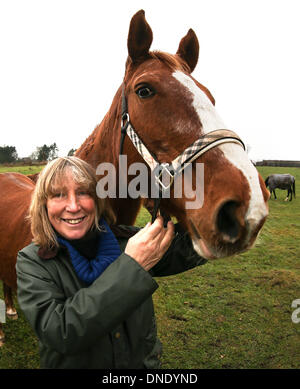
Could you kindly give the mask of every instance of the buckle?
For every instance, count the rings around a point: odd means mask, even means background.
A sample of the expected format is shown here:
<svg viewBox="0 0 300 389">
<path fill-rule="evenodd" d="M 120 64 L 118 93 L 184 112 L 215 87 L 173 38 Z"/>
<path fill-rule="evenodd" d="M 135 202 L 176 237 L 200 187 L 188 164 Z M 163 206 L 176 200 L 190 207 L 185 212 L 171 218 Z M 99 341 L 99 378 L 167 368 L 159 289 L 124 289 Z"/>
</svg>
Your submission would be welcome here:
<svg viewBox="0 0 300 389">
<path fill-rule="evenodd" d="M 121 129 L 125 129 L 126 130 L 130 120 L 129 115 L 128 113 L 124 113 L 122 116 L 121 121 Z"/>
<path fill-rule="evenodd" d="M 174 170 L 172 166 L 167 163 L 163 163 L 159 165 L 158 165 L 155 170 L 158 170 L 158 174 L 157 172 L 154 172 L 155 180 L 157 184 L 165 190 L 169 189 L 173 183 L 174 179 Z M 164 172 L 166 172 L 167 173 L 169 178 L 170 178 L 168 185 L 165 185 L 162 180 L 165 176 L 163 177 Z M 170 169 L 171 166 L 173 171 L 173 173 Z"/>
</svg>

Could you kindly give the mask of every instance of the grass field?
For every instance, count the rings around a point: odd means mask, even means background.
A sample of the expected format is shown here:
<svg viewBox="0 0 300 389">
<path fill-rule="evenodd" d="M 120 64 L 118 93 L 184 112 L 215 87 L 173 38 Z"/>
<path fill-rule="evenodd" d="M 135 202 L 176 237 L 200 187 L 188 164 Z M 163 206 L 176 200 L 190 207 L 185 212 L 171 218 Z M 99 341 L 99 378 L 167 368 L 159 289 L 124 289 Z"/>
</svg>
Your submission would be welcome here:
<svg viewBox="0 0 300 389">
<path fill-rule="evenodd" d="M 162 368 L 229 369 L 253 368 L 260 369 L 287 369 L 300 367 L 300 324 L 293 323 L 291 317 L 293 310 L 291 306 L 293 300 L 300 299 L 300 195 L 291 202 L 284 202 L 286 191 L 277 190 L 277 200 L 269 200 L 270 214 L 255 247 L 248 252 L 232 257 L 209 262 L 203 266 L 175 276 L 156 279 L 160 286 L 154 295 L 159 335 L 164 347 L 162 362 Z M 6 335 L 6 344 L 0 351 L 0 368 L 38 368 L 39 364 L 37 340 L 19 309 L 20 318 L 16 321 L 8 321 L 4 327 Z M 258 167 L 264 179 L 271 173 L 277 172 L 282 173 L 288 172 L 296 176 L 296 195 L 297 184 L 300 180 L 300 168 L 284 168 Z M 136 224 L 143 226 L 148 220 L 147 212 L 141 211 Z"/>
<path fill-rule="evenodd" d="M 0 173 L 9 172 L 16 172 L 24 174 L 34 174 L 39 172 L 39 171 L 44 167 L 39 165 L 25 166 L 8 166 L 0 165 Z"/>
</svg>

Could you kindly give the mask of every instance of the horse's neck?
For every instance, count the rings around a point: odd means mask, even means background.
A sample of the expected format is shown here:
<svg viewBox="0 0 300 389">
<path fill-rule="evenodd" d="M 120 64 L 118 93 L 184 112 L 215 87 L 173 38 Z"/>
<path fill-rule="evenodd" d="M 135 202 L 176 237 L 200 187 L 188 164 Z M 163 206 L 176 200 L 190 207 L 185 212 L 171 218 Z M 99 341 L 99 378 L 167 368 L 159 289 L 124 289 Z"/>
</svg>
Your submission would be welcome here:
<svg viewBox="0 0 300 389">
<path fill-rule="evenodd" d="M 109 112 L 105 116 L 101 123 L 96 127 L 92 133 L 75 153 L 76 156 L 84 160 L 90 164 L 96 169 L 98 165 L 104 162 L 111 162 L 116 166 L 118 162 L 117 147 L 119 139 L 118 128 L 117 124 L 118 120 L 118 115 L 117 106 L 113 111 L 112 107 Z"/>
<path fill-rule="evenodd" d="M 115 96 L 110 109 L 102 121 L 101 124 L 96 127 L 91 135 L 90 135 L 76 152 L 75 155 L 89 163 L 96 169 L 98 165 L 104 162 L 109 162 L 113 164 L 116 170 L 117 178 L 118 183 L 119 169 L 119 158 L 120 136 L 121 89 L 120 87 Z M 117 224 L 133 225 L 141 205 L 141 200 L 137 199 L 118 199 L 118 192 L 117 194 L 117 198 L 109 200 L 117 218 Z"/>
</svg>

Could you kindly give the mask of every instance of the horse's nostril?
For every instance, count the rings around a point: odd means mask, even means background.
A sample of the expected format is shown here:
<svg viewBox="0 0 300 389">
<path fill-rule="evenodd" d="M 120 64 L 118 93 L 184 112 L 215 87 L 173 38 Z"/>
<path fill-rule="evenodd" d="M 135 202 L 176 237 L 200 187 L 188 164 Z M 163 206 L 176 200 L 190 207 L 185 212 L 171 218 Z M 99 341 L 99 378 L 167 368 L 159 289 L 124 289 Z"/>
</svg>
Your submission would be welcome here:
<svg viewBox="0 0 300 389">
<path fill-rule="evenodd" d="M 238 238 L 240 230 L 240 224 L 238 220 L 236 215 L 236 211 L 239 205 L 239 203 L 235 201 L 228 201 L 223 204 L 219 210 L 217 217 L 216 224 L 217 224 L 217 228 L 222 235 L 223 240 L 234 243 Z"/>
</svg>

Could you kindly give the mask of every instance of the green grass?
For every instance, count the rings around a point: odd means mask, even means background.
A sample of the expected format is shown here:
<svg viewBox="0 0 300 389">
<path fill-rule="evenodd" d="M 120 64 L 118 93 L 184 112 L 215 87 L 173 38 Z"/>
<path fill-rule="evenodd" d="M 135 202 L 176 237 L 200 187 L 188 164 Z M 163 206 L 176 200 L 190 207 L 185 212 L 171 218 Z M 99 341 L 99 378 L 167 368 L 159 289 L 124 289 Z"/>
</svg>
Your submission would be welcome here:
<svg viewBox="0 0 300 389">
<path fill-rule="evenodd" d="M 24 166 L 8 166 L 0 165 L 0 173 L 9 172 L 16 172 L 21 173 L 26 175 L 29 174 L 34 174 L 39 172 L 44 166 L 42 165 Z"/>
<path fill-rule="evenodd" d="M 254 248 L 245 253 L 232 257 L 209 262 L 203 266 L 175 276 L 156 279 L 160 286 L 154 295 L 159 335 L 164 347 L 162 362 L 162 368 L 228 368 L 235 369 L 246 368 L 267 369 L 300 368 L 300 324 L 294 324 L 291 319 L 292 311 L 291 304 L 293 300 L 300 299 L 300 196 L 290 202 L 284 202 L 286 191 L 276 190 L 278 200 L 269 200 L 270 214 Z M 20 317 L 18 321 L 9 321 L 4 327 L 6 335 L 6 344 L 0 351 L 0 368 L 38 368 L 37 342 L 22 313 L 18 308 Z M 300 176 L 300 169 L 296 168 L 258 167 L 264 179 L 272 172 L 292 173 L 296 178 L 296 192 Z M 148 213 L 142 209 L 137 221 L 137 225 L 143 226 L 149 219 Z"/>
</svg>

